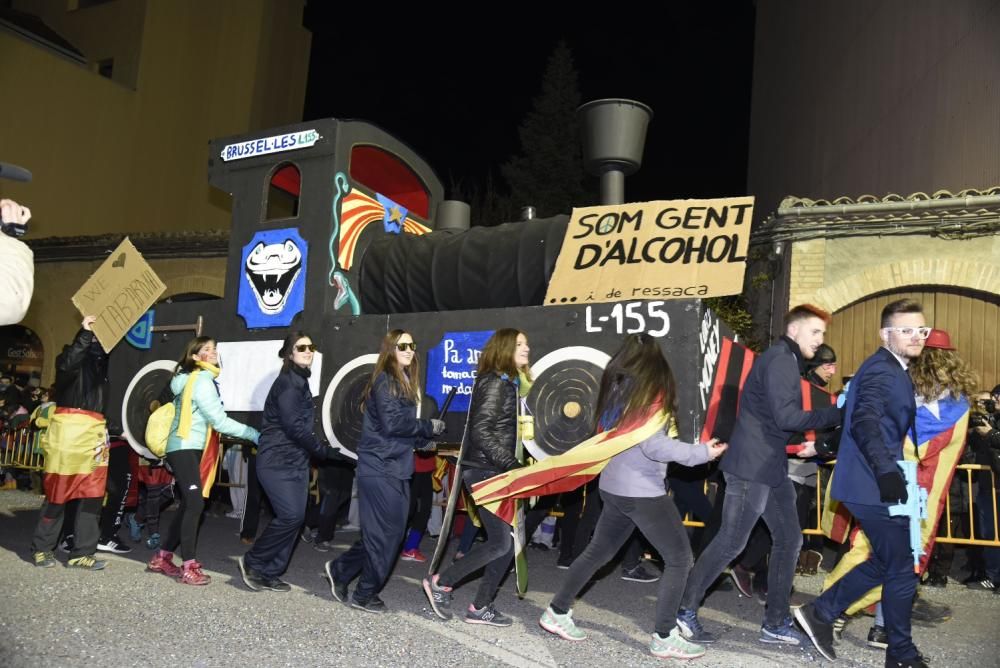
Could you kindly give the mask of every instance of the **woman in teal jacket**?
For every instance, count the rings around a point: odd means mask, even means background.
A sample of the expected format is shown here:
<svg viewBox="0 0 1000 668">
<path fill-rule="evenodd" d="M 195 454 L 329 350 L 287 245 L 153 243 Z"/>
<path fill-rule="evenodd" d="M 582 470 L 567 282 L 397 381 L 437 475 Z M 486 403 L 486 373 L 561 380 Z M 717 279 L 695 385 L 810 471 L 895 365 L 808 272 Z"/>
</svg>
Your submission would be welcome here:
<svg viewBox="0 0 1000 668">
<path fill-rule="evenodd" d="M 170 384 L 174 396 L 175 416 L 167 441 L 166 459 L 175 476 L 180 496 L 180 506 L 159 550 L 148 565 L 148 570 L 178 578 L 183 584 L 206 585 L 211 581 L 195 558 L 197 533 L 204 502 L 213 481 L 218 449 L 217 433 L 257 443 L 259 438 L 258 430 L 233 420 L 226 415 L 215 380 L 219 372 L 216 343 L 212 338 L 203 336 L 190 341 L 179 361 Z M 173 561 L 173 551 L 180 545 L 183 567 L 176 566 Z"/>
</svg>

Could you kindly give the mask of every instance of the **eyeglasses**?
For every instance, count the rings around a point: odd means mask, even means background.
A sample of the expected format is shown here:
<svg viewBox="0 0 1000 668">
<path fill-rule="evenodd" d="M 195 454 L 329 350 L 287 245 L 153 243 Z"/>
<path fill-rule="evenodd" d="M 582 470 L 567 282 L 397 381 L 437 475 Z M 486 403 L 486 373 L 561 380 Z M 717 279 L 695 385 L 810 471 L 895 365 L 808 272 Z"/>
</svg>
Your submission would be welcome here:
<svg viewBox="0 0 1000 668">
<path fill-rule="evenodd" d="M 298 344 L 294 346 L 295 351 L 302 353 L 307 351 L 311 352 L 315 352 L 317 350 L 317 346 L 314 344 Z"/>
<path fill-rule="evenodd" d="M 915 335 L 924 341 L 928 338 L 932 330 L 932 327 L 884 327 L 881 329 L 888 331 L 895 331 L 905 338 L 911 337 Z"/>
<path fill-rule="evenodd" d="M 402 352 L 408 350 L 414 351 L 415 352 L 417 348 L 417 344 L 414 342 L 405 342 L 403 343 L 397 343 L 396 346 L 397 349 Z"/>
</svg>

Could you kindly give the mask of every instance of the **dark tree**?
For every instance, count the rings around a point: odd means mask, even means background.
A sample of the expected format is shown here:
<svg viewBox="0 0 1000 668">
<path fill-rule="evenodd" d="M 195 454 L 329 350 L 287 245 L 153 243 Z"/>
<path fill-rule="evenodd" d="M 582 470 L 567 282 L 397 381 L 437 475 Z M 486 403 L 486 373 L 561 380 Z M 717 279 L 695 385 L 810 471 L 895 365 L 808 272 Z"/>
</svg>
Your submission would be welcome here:
<svg viewBox="0 0 1000 668">
<path fill-rule="evenodd" d="M 500 170 L 509 189 L 511 206 L 516 210 L 528 205 L 535 206 L 538 217 L 545 217 L 561 213 L 569 213 L 573 207 L 592 203 L 584 186 L 585 180 L 576 110 L 581 102 L 578 78 L 570 50 L 565 42 L 559 42 L 549 58 L 543 78 L 541 92 L 533 101 L 533 107 L 519 127 L 520 150 Z"/>
</svg>

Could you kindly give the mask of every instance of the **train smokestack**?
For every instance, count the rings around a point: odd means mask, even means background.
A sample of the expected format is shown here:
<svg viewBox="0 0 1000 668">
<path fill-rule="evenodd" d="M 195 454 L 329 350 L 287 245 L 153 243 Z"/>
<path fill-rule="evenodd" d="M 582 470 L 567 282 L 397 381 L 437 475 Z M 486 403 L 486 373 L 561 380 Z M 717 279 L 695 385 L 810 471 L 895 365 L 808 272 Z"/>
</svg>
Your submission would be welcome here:
<svg viewBox="0 0 1000 668">
<path fill-rule="evenodd" d="M 602 205 L 625 203 L 625 177 L 637 171 L 641 165 L 647 128 L 654 113 L 650 107 L 637 101 L 611 98 L 592 101 L 581 105 L 577 111 L 581 126 L 584 163 L 588 172 L 600 178 L 600 199 Z"/>
</svg>

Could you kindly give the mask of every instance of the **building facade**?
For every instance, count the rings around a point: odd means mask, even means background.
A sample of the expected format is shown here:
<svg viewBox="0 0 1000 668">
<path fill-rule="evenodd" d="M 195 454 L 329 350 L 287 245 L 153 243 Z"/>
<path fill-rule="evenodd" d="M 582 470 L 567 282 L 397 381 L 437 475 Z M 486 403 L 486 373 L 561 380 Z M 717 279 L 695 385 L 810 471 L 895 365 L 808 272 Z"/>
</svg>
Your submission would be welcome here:
<svg viewBox="0 0 1000 668">
<path fill-rule="evenodd" d="M 997 336 L 1000 302 L 1000 164 L 1000 46 L 1000 1 L 966 0 L 957 2 L 849 1 L 802 3 L 786 0 L 762 0 L 757 7 L 748 191 L 757 196 L 757 210 L 763 219 L 756 232 L 757 266 L 749 272 L 765 278 L 754 295 L 753 308 L 774 336 L 780 329 L 780 316 L 792 303 L 813 302 L 835 313 L 828 338 L 841 357 L 841 372 L 848 375 L 877 345 L 878 310 L 891 299 L 913 294 L 924 302 L 930 324 L 949 330 L 961 354 L 974 365 L 985 388 L 1000 382 L 1000 340 Z"/>
<path fill-rule="evenodd" d="M 0 160 L 21 165 L 34 172 L 31 184 L 0 184 L 0 194 L 28 205 L 34 212 L 27 239 L 36 249 L 36 287 L 32 306 L 22 325 L 36 331 L 46 350 L 41 382 L 52 382 L 54 356 L 72 337 L 81 319 L 69 299 L 114 246 L 101 248 L 88 241 L 74 260 L 62 260 L 46 240 L 97 234 L 110 242 L 124 234 L 147 235 L 146 247 L 164 247 L 155 235 L 188 232 L 192 241 L 213 230 L 228 230 L 231 218 L 229 197 L 207 185 L 207 147 L 209 139 L 301 121 L 311 40 L 302 22 L 304 0 L 223 0 L 218 2 L 125 0 L 14 0 L 0 15 L 0 89 L 15 93 L 19 104 L 7 102 L 0 130 Z M 167 296 L 184 292 L 222 295 L 223 261 L 186 253 L 180 236 L 171 257 L 153 257 L 151 264 L 168 286 Z"/>
</svg>

